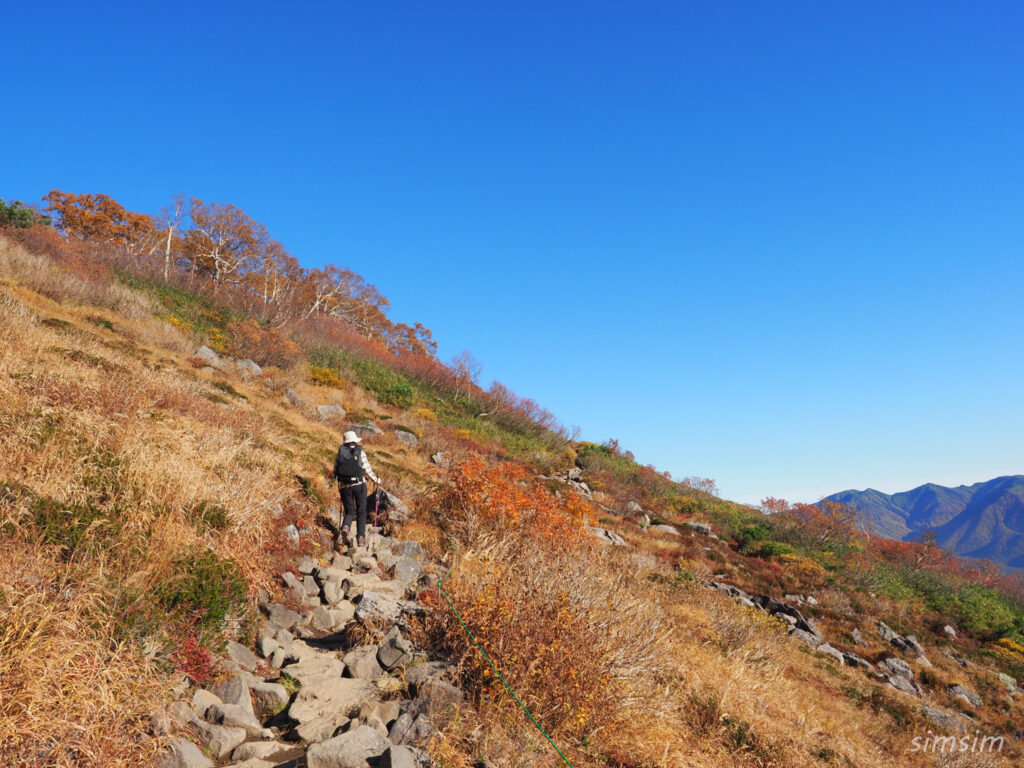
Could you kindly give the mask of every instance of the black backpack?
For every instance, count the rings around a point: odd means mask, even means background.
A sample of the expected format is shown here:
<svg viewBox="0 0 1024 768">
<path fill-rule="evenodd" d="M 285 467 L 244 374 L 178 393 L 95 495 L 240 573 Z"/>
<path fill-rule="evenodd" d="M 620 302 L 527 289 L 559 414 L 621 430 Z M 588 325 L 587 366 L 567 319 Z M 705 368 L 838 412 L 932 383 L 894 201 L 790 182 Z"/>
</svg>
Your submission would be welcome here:
<svg viewBox="0 0 1024 768">
<path fill-rule="evenodd" d="M 341 481 L 353 483 L 363 478 L 364 470 L 360 459 L 362 449 L 358 445 L 350 448 L 343 443 L 339 448 L 335 464 L 334 475 Z"/>
</svg>

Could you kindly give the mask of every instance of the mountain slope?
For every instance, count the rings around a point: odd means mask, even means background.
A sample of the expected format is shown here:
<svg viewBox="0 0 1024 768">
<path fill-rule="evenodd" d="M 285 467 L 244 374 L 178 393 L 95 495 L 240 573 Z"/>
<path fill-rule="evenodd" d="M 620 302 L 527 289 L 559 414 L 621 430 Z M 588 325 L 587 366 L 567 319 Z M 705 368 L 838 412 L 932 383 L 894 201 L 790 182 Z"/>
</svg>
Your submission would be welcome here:
<svg viewBox="0 0 1024 768">
<path fill-rule="evenodd" d="M 870 488 L 863 491 L 848 490 L 828 496 L 827 500 L 845 504 L 856 510 L 863 525 L 872 532 L 890 538 L 912 541 L 927 531 L 934 531 L 939 544 L 964 557 L 991 559 L 995 562 L 1017 568 L 1024 567 L 1024 475 L 1000 477 L 968 486 L 951 488 L 929 483 L 909 491 L 889 495 Z"/>
</svg>

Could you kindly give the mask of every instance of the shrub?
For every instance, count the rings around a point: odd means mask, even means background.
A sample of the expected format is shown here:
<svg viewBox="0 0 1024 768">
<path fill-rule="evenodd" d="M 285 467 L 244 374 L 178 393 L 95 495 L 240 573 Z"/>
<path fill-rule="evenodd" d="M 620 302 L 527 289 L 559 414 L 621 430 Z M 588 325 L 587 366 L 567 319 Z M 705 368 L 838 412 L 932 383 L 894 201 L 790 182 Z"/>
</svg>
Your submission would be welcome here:
<svg viewBox="0 0 1024 768">
<path fill-rule="evenodd" d="M 178 558 L 174 564 L 173 572 L 155 590 L 155 597 L 160 606 L 200 632 L 215 631 L 222 629 L 228 616 L 243 611 L 247 591 L 246 584 L 236 564 L 219 556 L 207 549 Z"/>
<path fill-rule="evenodd" d="M 242 320 L 229 323 L 226 330 L 229 337 L 229 351 L 236 356 L 251 359 L 260 365 L 287 367 L 298 361 L 303 355 L 301 347 L 275 328 L 262 326 L 251 320 Z"/>
<path fill-rule="evenodd" d="M 336 388 L 340 388 L 344 386 L 344 381 L 333 368 L 324 367 L 310 366 L 308 373 L 308 380 L 314 384 Z"/>
</svg>

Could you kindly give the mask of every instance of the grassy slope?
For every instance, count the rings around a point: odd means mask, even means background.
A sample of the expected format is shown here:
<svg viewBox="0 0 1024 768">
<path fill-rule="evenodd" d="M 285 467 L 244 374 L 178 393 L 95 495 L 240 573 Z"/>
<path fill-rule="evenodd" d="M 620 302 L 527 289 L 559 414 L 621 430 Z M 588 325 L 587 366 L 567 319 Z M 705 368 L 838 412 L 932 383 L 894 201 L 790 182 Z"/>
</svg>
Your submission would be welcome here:
<svg viewBox="0 0 1024 768">
<path fill-rule="evenodd" d="M 457 454 L 472 446 L 537 460 L 539 468 L 567 467 L 570 447 L 535 433 L 511 431 L 471 416 L 472 409 L 366 360 L 320 352 L 313 362 L 336 370 L 341 386 L 311 386 L 304 363 L 249 383 L 234 374 L 206 375 L 190 365 L 189 354 L 227 322 L 203 302 L 82 283 L 0 239 L 0 511 L 5 528 L 0 544 L 0 675 L 0 736 L 9 765 L 39 754 L 60 765 L 134 765 L 155 744 L 144 737 L 145 718 L 172 678 L 171 653 L 191 631 L 211 646 L 226 634 L 245 635 L 251 624 L 250 594 L 272 581 L 294 552 L 283 545 L 280 529 L 289 522 L 313 523 L 326 488 L 318 479 L 344 425 L 324 426 L 285 404 L 280 392 L 289 385 L 309 402 L 340 402 L 357 416 L 416 430 L 422 439 L 416 452 L 403 446 L 391 431 L 369 443 L 370 457 L 391 486 L 414 502 L 444 480 L 425 458 L 437 449 Z M 620 517 L 603 518 L 634 546 L 567 558 L 513 538 L 465 553 L 453 576 L 452 589 L 482 633 L 486 599 L 499 599 L 488 638 L 508 669 L 515 669 L 515 648 L 532 653 L 543 638 L 559 650 L 553 668 L 589 654 L 620 661 L 611 688 L 614 716 L 587 715 L 559 726 L 554 734 L 577 766 L 931 765 L 930 759 L 907 753 L 910 735 L 928 729 L 914 700 L 882 686 L 863 673 L 839 667 L 786 638 L 775 624 L 696 584 L 691 575 L 719 575 L 752 589 L 815 592 L 825 633 L 838 647 L 856 624 L 873 645 L 864 655 L 882 655 L 871 629 L 876 616 L 937 646 L 938 636 L 919 627 L 928 618 L 924 586 L 907 588 L 894 573 L 892 586 L 870 591 L 843 567 L 844 553 L 799 546 L 749 511 L 663 482 L 606 450 L 582 444 L 579 459 L 611 508 L 636 497 L 665 520 L 706 519 L 750 556 L 705 537 L 649 534 Z M 465 766 L 485 755 L 496 765 L 557 765 L 557 759 L 504 695 L 476 685 L 471 697 L 479 713 L 459 720 L 431 745 L 440 765 Z M 1000 690 L 989 665 L 967 672 L 931 648 L 933 705 L 958 709 L 944 693 L 945 682 L 963 682 L 987 698 L 982 725 L 1005 733 L 1024 712 Z M 524 697 L 554 721 L 543 702 L 581 702 L 589 693 L 556 689 L 540 664 L 538 676 L 515 678 Z M 441 558 L 446 547 L 425 501 L 420 519 L 408 529 Z M 958 647 L 984 664 L 987 645 L 968 637 Z M 302 545 L 313 553 L 321 542 L 311 533 Z M 178 317 L 177 328 L 155 318 Z"/>
</svg>

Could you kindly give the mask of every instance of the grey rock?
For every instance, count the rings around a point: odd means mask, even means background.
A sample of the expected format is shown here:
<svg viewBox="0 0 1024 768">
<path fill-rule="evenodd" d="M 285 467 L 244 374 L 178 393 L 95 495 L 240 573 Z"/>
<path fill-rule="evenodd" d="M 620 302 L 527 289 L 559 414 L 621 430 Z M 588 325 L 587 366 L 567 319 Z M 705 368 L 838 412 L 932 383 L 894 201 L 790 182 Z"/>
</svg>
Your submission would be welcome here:
<svg viewBox="0 0 1024 768">
<path fill-rule="evenodd" d="M 915 636 L 911 635 L 906 635 L 904 639 L 914 652 L 919 656 L 925 656 L 925 651 Z"/>
<path fill-rule="evenodd" d="M 259 680 L 250 685 L 250 690 L 255 710 L 265 713 L 276 713 L 286 706 L 290 697 L 288 692 L 281 684 Z"/>
<path fill-rule="evenodd" d="M 965 733 L 967 729 L 963 722 L 953 714 L 933 707 L 923 706 L 924 713 L 931 723 L 936 726 L 950 732 Z"/>
<path fill-rule="evenodd" d="M 295 759 L 302 752 L 295 746 L 273 741 L 262 741 L 258 742 L 246 742 L 235 749 L 231 754 L 231 760 L 237 762 L 249 760 L 268 760 L 275 764 L 291 759 Z"/>
<path fill-rule="evenodd" d="M 206 718 L 206 714 L 210 707 L 223 703 L 219 697 L 209 691 L 202 689 L 197 689 L 193 694 L 191 701 L 191 708 L 199 717 Z"/>
<path fill-rule="evenodd" d="M 432 463 L 443 468 L 449 468 L 451 465 L 451 461 L 443 452 L 439 452 L 431 455 L 430 459 Z"/>
<path fill-rule="evenodd" d="M 410 706 L 409 712 L 417 714 L 425 714 L 435 721 L 444 718 L 452 717 L 463 702 L 464 694 L 460 689 L 445 680 L 436 677 L 428 680 L 423 685 L 417 686 L 417 698 Z"/>
<path fill-rule="evenodd" d="M 784 594 L 784 600 L 798 604 L 802 604 L 804 601 L 803 595 L 791 594 Z"/>
<path fill-rule="evenodd" d="M 954 685 L 949 688 L 949 693 L 952 697 L 960 699 L 967 703 L 973 707 L 977 708 L 982 706 L 983 702 L 980 696 L 961 685 Z"/>
<path fill-rule="evenodd" d="M 430 679 L 434 677 L 449 674 L 451 669 L 450 665 L 443 662 L 426 662 L 414 664 L 406 669 L 406 679 L 410 686 L 417 688 L 423 685 Z"/>
<path fill-rule="evenodd" d="M 322 589 L 322 595 L 323 601 L 327 606 L 332 606 L 338 603 L 344 599 L 345 593 L 340 582 L 328 581 L 323 584 Z"/>
<path fill-rule="evenodd" d="M 361 437 L 372 437 L 383 434 L 383 430 L 378 427 L 374 421 L 369 420 L 364 424 L 350 424 L 349 429 Z"/>
<path fill-rule="evenodd" d="M 383 755 L 379 764 L 379 768 L 429 768 L 430 764 L 429 756 L 424 751 L 405 746 L 399 745 L 390 747 Z"/>
<path fill-rule="evenodd" d="M 851 634 L 853 640 L 856 645 L 864 647 L 868 644 L 864 640 L 858 628 L 854 628 Z"/>
<path fill-rule="evenodd" d="M 787 633 L 813 648 L 817 648 L 822 642 L 812 634 L 796 627 L 791 627 Z"/>
<path fill-rule="evenodd" d="M 364 768 L 369 759 L 381 756 L 390 746 L 387 739 L 370 727 L 362 725 L 341 735 L 314 745 L 307 752 L 307 768 Z"/>
<path fill-rule="evenodd" d="M 287 657 L 286 652 L 284 648 L 277 648 L 272 655 L 269 661 L 271 668 L 276 669 L 280 669 L 283 665 Z"/>
<path fill-rule="evenodd" d="M 327 421 L 333 419 L 341 419 L 345 417 L 346 413 L 345 409 L 341 406 L 336 404 L 319 404 L 315 407 L 317 418 L 322 421 Z"/>
<path fill-rule="evenodd" d="M 196 714 L 189 705 L 182 701 L 175 701 L 163 708 L 157 710 L 151 717 L 151 728 L 154 735 L 163 736 L 176 732 L 196 718 Z"/>
<path fill-rule="evenodd" d="M 348 652 L 344 658 L 346 668 L 353 678 L 365 680 L 375 680 L 385 674 L 377 659 L 378 647 L 374 645 L 367 645 L 358 647 Z"/>
<path fill-rule="evenodd" d="M 807 604 L 815 607 L 819 604 L 816 598 L 808 594 L 805 598 Z"/>
<path fill-rule="evenodd" d="M 354 615 L 357 620 L 363 623 L 380 621 L 390 624 L 395 624 L 400 620 L 402 612 L 402 606 L 395 600 L 383 596 L 376 592 L 366 591 L 362 595 Z"/>
<path fill-rule="evenodd" d="M 424 572 L 423 568 L 417 561 L 410 558 L 402 557 L 396 561 L 393 571 L 393 575 L 395 579 L 404 583 L 409 584 L 416 582 Z"/>
<path fill-rule="evenodd" d="M 304 556 L 297 561 L 296 568 L 300 574 L 306 575 L 313 574 L 319 567 L 315 559 L 308 556 Z"/>
<path fill-rule="evenodd" d="M 624 510 L 625 514 L 630 515 L 638 515 L 643 513 L 644 511 L 641 505 L 634 501 L 629 501 L 625 506 Z"/>
<path fill-rule="evenodd" d="M 412 714 L 407 712 L 400 715 L 390 728 L 388 738 L 395 745 L 407 745 L 428 737 L 436 731 L 427 714 Z"/>
<path fill-rule="evenodd" d="M 251 711 L 241 706 L 232 704 L 216 704 L 207 709 L 207 719 L 215 724 L 233 728 L 242 728 L 248 737 L 257 739 L 271 736 L 272 734 L 264 729 Z"/>
<path fill-rule="evenodd" d="M 315 630 L 321 632 L 326 632 L 331 630 L 334 625 L 334 620 L 328 608 L 319 605 L 313 612 L 310 618 L 310 626 Z"/>
<path fill-rule="evenodd" d="M 693 521 L 688 521 L 683 524 L 698 533 L 709 536 L 713 533 L 712 528 L 709 524 Z"/>
<path fill-rule="evenodd" d="M 297 527 L 294 524 L 290 524 L 284 528 L 283 535 L 287 541 L 293 544 L 298 544 L 300 541 L 300 535 Z"/>
<path fill-rule="evenodd" d="M 656 531 L 654 530 L 674 536 L 680 536 L 681 534 L 674 526 L 666 524 L 651 525 L 649 530 Z"/>
<path fill-rule="evenodd" d="M 287 667 L 284 671 L 298 680 L 301 686 L 290 706 L 288 712 L 290 717 L 300 723 L 308 722 L 329 712 L 339 712 L 347 716 L 353 716 L 365 702 L 374 696 L 373 685 L 367 681 L 341 677 L 345 665 L 329 654 L 318 654 L 301 660 L 298 664 Z"/>
<path fill-rule="evenodd" d="M 205 345 L 199 347 L 193 356 L 210 366 L 216 368 L 221 364 L 221 359 L 219 355 L 211 349 Z"/>
<path fill-rule="evenodd" d="M 627 546 L 627 542 L 622 537 L 615 533 L 603 528 L 592 526 L 586 526 L 586 530 L 595 538 L 606 544 L 619 547 Z"/>
<path fill-rule="evenodd" d="M 859 667 L 874 670 L 875 666 L 870 662 L 858 655 L 851 652 L 845 652 L 843 655 L 848 665 L 852 667 Z"/>
<path fill-rule="evenodd" d="M 333 629 L 337 630 L 345 627 L 353 620 L 355 611 L 355 606 L 347 600 L 343 600 L 331 608 L 330 612 L 333 624 Z"/>
<path fill-rule="evenodd" d="M 254 716 L 254 711 L 249 688 L 247 682 L 239 673 L 229 677 L 212 687 L 211 692 L 217 696 L 223 703 L 238 706 Z"/>
<path fill-rule="evenodd" d="M 413 649 L 411 643 L 403 637 L 397 625 L 389 631 L 382 642 L 377 654 L 377 660 L 383 668 L 389 670 L 409 664 L 413 658 Z"/>
<path fill-rule="evenodd" d="M 235 641 L 229 640 L 226 646 L 227 656 L 238 665 L 244 669 L 251 671 L 255 670 L 259 665 L 259 658 L 249 649 Z"/>
<path fill-rule="evenodd" d="M 290 388 L 286 388 L 284 395 L 286 400 L 293 406 L 302 408 L 303 402 L 294 390 Z"/>
<path fill-rule="evenodd" d="M 213 768 L 214 763 L 192 742 L 180 737 L 172 740 L 165 751 L 160 757 L 158 761 L 159 768 Z"/>
<path fill-rule="evenodd" d="M 904 652 L 918 652 L 913 644 L 890 628 L 884 622 L 880 621 L 876 625 L 879 634 L 881 638 L 900 650 Z"/>
<path fill-rule="evenodd" d="M 893 675 L 903 677 L 909 680 L 914 680 L 914 675 L 913 670 L 907 662 L 901 659 L 894 657 L 890 657 L 883 660 L 878 663 L 879 668 Z"/>
<path fill-rule="evenodd" d="M 209 754 L 218 760 L 227 756 L 235 748 L 246 740 L 247 734 L 243 728 L 225 726 L 207 723 L 199 720 L 195 720 L 190 724 L 201 746 L 206 749 Z"/>
<path fill-rule="evenodd" d="M 261 377 L 263 373 L 262 368 L 255 362 L 249 359 L 244 359 L 236 361 L 236 368 L 243 374 L 257 377 Z"/>
<path fill-rule="evenodd" d="M 396 438 L 401 442 L 407 446 L 415 449 L 418 445 L 418 438 L 414 433 L 403 430 L 396 429 L 394 433 Z"/>
<path fill-rule="evenodd" d="M 259 634 L 257 641 L 257 649 L 261 656 L 268 659 L 280 646 L 276 639 L 268 629 L 263 629 Z"/>
<path fill-rule="evenodd" d="M 414 541 L 395 541 L 391 544 L 390 549 L 394 556 L 398 558 L 405 558 L 421 562 L 424 560 L 425 556 L 422 545 L 418 542 Z"/>
<path fill-rule="evenodd" d="M 298 726 L 295 731 L 299 738 L 308 743 L 322 742 L 335 736 L 339 730 L 350 722 L 350 718 L 338 711 L 329 711 Z"/>
<path fill-rule="evenodd" d="M 822 643 L 816 647 L 818 651 L 834 658 L 841 666 L 845 666 L 844 654 L 827 643 Z"/>
<path fill-rule="evenodd" d="M 951 640 L 956 640 L 957 636 L 956 630 L 950 625 L 945 625 L 942 630 L 945 635 Z"/>
<path fill-rule="evenodd" d="M 280 604 L 271 604 L 264 607 L 264 611 L 271 622 L 282 629 L 289 630 L 293 629 L 303 619 L 302 615 Z"/>
<path fill-rule="evenodd" d="M 901 675 L 891 675 L 887 677 L 887 682 L 894 688 L 910 695 L 917 696 L 921 696 L 921 689 L 914 681 Z"/>
<path fill-rule="evenodd" d="M 1006 687 L 1007 691 L 1011 693 L 1015 691 L 1017 687 L 1017 683 L 1014 678 L 1004 673 L 1000 672 L 998 678 L 1002 684 Z"/>
</svg>

